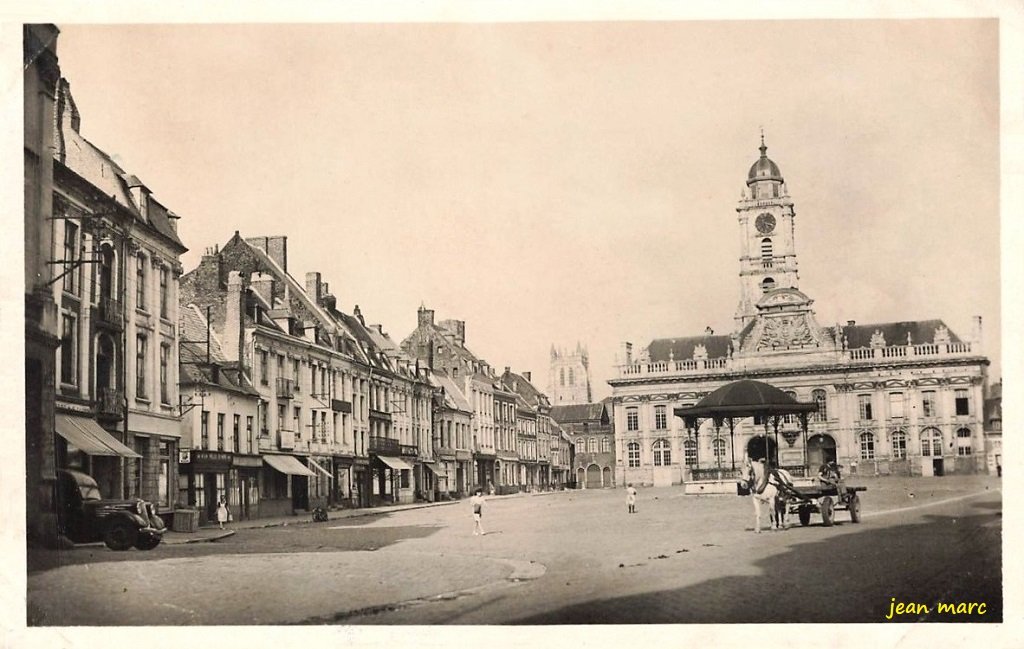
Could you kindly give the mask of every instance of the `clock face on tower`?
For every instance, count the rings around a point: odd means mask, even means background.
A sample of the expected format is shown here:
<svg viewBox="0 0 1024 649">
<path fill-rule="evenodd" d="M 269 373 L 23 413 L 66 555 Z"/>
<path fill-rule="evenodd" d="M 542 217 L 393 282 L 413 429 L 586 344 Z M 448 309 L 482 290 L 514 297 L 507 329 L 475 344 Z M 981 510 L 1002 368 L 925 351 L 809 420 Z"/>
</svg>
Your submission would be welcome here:
<svg viewBox="0 0 1024 649">
<path fill-rule="evenodd" d="M 756 218 L 755 223 L 756 229 L 763 234 L 769 234 L 774 230 L 776 223 L 775 217 L 769 213 L 762 213 Z"/>
</svg>

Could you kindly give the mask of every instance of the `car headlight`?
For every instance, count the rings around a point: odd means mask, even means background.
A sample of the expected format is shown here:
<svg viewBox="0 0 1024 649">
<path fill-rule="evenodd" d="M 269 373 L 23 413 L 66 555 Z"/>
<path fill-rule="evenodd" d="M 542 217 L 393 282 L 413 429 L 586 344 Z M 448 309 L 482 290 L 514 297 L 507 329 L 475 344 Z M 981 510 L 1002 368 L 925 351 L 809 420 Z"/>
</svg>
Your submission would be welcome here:
<svg viewBox="0 0 1024 649">
<path fill-rule="evenodd" d="M 145 503 L 139 499 L 136 504 L 137 514 L 144 516 L 146 515 Z"/>
</svg>

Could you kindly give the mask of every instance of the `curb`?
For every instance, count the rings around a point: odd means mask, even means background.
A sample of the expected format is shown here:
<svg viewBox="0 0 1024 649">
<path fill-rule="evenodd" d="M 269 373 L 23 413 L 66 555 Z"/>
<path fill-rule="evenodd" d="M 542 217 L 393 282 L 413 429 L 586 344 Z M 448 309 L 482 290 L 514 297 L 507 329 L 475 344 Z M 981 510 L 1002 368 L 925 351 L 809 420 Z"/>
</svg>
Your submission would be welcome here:
<svg viewBox="0 0 1024 649">
<path fill-rule="evenodd" d="M 185 539 L 179 542 L 171 542 L 165 541 L 168 545 L 189 544 L 218 541 L 236 535 L 236 530 L 225 530 L 223 533 L 208 537 Z"/>
</svg>

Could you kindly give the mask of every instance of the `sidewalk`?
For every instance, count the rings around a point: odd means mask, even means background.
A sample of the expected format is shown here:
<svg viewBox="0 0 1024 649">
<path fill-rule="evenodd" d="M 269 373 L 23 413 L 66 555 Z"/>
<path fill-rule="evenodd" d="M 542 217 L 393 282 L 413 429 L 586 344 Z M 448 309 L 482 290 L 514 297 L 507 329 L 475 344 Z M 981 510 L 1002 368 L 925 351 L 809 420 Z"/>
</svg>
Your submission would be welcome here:
<svg viewBox="0 0 1024 649">
<path fill-rule="evenodd" d="M 223 528 L 213 524 L 201 526 L 196 532 L 175 532 L 168 529 L 163 538 L 163 543 L 172 545 L 189 543 L 212 542 L 233 536 L 239 530 L 313 524 L 311 511 L 297 515 L 226 522 Z M 380 506 L 376 507 L 328 511 L 328 522 L 340 519 L 379 515 L 409 510 L 467 503 L 469 499 L 428 502 L 420 502 Z M 487 500 L 528 497 L 571 492 L 572 490 L 558 491 L 520 492 L 515 494 L 487 496 Z"/>
</svg>

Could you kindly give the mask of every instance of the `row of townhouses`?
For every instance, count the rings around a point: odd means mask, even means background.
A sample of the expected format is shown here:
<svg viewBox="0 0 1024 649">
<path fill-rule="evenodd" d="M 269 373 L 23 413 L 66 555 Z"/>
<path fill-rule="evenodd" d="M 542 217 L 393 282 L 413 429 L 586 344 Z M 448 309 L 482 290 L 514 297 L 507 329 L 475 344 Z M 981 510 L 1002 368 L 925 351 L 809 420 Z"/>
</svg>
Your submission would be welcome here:
<svg viewBox="0 0 1024 649">
<path fill-rule="evenodd" d="M 218 502 L 224 499 L 238 518 L 272 517 L 323 506 L 360 507 L 464 496 L 477 485 L 496 494 L 565 486 L 571 479 L 572 445 L 550 415 L 546 397 L 530 384 L 528 375 L 499 374 L 465 347 L 465 322 L 450 320 L 434 325 L 432 312 L 421 306 L 418 329 L 399 345 L 378 325 L 367 323 L 358 306 L 344 313 L 319 273 L 307 273 L 302 283 L 289 274 L 287 237 L 233 237 L 222 247 L 207 248 L 198 266 L 185 272 L 180 259 L 187 249 L 178 235 L 178 218 L 141 180 L 81 134 L 82 119 L 56 58 L 57 28 L 46 25 L 25 26 L 25 240 L 27 501 L 30 539 L 43 539 L 54 531 L 56 471 L 69 468 L 93 475 L 105 497 L 139 497 L 155 502 L 163 513 L 185 506 L 198 507 L 202 519 L 212 519 Z"/>
</svg>

